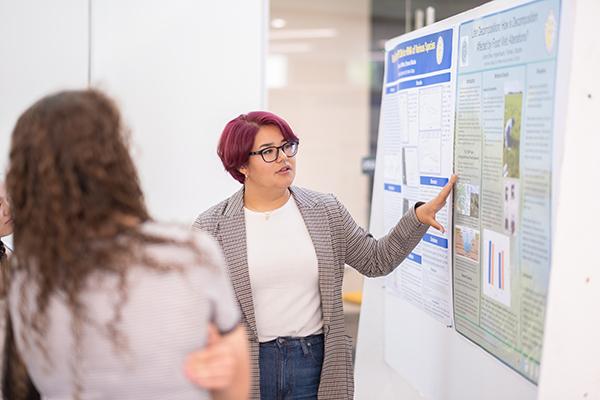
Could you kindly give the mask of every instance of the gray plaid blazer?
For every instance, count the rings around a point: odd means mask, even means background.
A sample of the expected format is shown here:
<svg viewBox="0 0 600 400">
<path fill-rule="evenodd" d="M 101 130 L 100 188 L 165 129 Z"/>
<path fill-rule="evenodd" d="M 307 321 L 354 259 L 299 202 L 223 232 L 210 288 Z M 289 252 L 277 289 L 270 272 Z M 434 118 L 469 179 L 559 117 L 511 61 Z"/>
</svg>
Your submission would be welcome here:
<svg viewBox="0 0 600 400">
<path fill-rule="evenodd" d="M 385 276 L 396 268 L 420 241 L 428 227 L 417 220 L 414 209 L 410 210 L 387 235 L 378 240 L 358 226 L 344 206 L 332 194 L 324 194 L 297 187 L 290 187 L 291 192 L 303 218 L 315 248 L 318 260 L 318 270 L 325 339 L 324 360 L 318 395 L 319 399 L 334 399 L 345 400 L 353 398 L 353 371 L 351 349 L 351 338 L 345 335 L 342 299 L 342 282 L 345 263 L 369 277 Z M 241 308 L 250 343 L 251 364 L 251 399 L 260 399 L 259 358 L 259 349 L 252 294 L 247 263 L 246 235 L 242 189 L 232 196 L 199 215 L 192 228 L 209 232 L 219 243 L 224 253 L 235 294 Z"/>
</svg>

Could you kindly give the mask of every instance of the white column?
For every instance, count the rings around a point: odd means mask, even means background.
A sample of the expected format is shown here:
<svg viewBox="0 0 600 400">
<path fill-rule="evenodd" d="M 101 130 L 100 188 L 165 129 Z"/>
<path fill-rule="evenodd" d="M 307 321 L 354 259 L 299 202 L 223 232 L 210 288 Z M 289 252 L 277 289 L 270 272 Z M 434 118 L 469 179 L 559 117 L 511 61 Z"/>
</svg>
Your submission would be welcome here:
<svg viewBox="0 0 600 400">
<path fill-rule="evenodd" d="M 538 399 L 545 400 L 579 399 L 583 400 L 600 399 L 600 258 L 598 254 L 598 230 L 600 219 L 598 200 L 600 196 L 600 163 L 598 155 L 600 140 L 597 115 L 600 108 L 600 48 L 597 37 L 597 28 L 600 3 L 596 0 L 578 0 L 575 7 L 573 39 L 568 43 L 571 49 L 570 77 L 567 108 L 556 112 L 566 113 L 566 125 L 563 162 L 558 195 L 555 235 L 553 245 L 552 268 L 547 309 Z"/>
</svg>

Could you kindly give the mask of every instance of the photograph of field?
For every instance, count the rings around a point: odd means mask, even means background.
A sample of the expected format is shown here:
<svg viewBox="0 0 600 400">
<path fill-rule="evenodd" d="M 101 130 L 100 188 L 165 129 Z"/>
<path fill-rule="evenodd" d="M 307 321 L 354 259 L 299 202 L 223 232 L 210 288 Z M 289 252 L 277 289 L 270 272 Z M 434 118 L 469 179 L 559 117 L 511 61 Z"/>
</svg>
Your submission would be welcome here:
<svg viewBox="0 0 600 400">
<path fill-rule="evenodd" d="M 505 96 L 504 123 L 503 142 L 503 174 L 505 177 L 518 178 L 520 169 L 520 147 L 521 123 L 523 96 L 523 92 L 507 92 Z"/>
</svg>

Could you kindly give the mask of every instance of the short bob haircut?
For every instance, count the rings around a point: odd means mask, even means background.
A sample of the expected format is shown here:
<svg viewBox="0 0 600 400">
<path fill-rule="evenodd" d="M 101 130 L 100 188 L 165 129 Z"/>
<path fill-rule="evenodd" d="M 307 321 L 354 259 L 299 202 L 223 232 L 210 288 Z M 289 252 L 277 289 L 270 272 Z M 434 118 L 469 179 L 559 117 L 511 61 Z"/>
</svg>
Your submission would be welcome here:
<svg viewBox="0 0 600 400">
<path fill-rule="evenodd" d="M 264 111 L 255 111 L 243 114 L 232 120 L 226 125 L 221 135 L 218 147 L 217 152 L 225 168 L 231 175 L 235 179 L 243 184 L 245 180 L 245 176 L 238 169 L 247 164 L 254 141 L 259 129 L 263 126 L 271 125 L 279 128 L 284 138 L 288 141 L 300 142 L 286 121 L 282 118 L 272 113 Z"/>
</svg>

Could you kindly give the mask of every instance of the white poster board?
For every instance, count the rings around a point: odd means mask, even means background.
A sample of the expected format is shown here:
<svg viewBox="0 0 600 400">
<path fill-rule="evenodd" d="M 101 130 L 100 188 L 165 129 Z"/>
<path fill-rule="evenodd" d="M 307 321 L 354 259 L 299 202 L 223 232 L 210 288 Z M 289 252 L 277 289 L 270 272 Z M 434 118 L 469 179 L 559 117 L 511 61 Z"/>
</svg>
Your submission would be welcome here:
<svg viewBox="0 0 600 400">
<path fill-rule="evenodd" d="M 456 399 L 534 399 L 538 393 L 535 383 L 539 376 L 539 366 L 532 368 L 531 353 L 521 359 L 489 344 L 485 336 L 470 332 L 468 338 L 453 328 L 447 328 L 411 302 L 390 293 L 386 278 L 366 281 L 359 333 L 356 366 L 357 398 Z M 505 99 L 519 92 L 530 92 L 530 96 L 523 94 L 521 120 L 534 117 L 544 120 L 551 139 L 545 138 L 548 147 L 542 151 L 544 168 L 551 167 L 541 191 L 544 219 L 549 222 L 542 245 L 548 257 L 545 273 L 535 276 L 535 281 L 547 290 L 550 264 L 550 243 L 553 227 L 550 223 L 557 213 L 556 202 L 562 156 L 565 122 L 564 114 L 557 111 L 564 109 L 568 84 L 575 3 L 554 1 L 507 1 L 492 2 L 457 16 L 388 42 L 387 51 L 398 44 L 434 33 L 452 29 L 456 35 L 455 50 L 456 62 L 450 72 L 455 73 L 457 86 L 462 87 L 459 80 L 466 69 L 459 66 L 460 31 L 469 28 L 465 23 L 472 21 L 481 22 L 488 18 L 505 18 L 516 27 L 526 25 L 530 31 L 509 33 L 507 45 L 502 38 L 495 46 L 520 52 L 521 61 L 514 61 L 526 70 L 520 74 L 530 76 L 529 80 L 510 79 L 501 88 L 500 104 L 486 103 L 490 110 L 502 111 L 482 126 L 481 118 L 477 119 L 479 141 L 486 134 L 497 134 L 497 145 L 483 148 L 490 153 L 498 153 L 495 159 L 500 171 L 497 175 L 504 178 L 504 167 L 502 134 L 506 132 Z M 455 317 L 457 304 L 456 278 L 466 278 L 456 267 L 456 259 L 478 259 L 475 269 L 480 272 L 471 282 L 479 302 L 484 295 L 496 307 L 518 307 L 521 302 L 513 293 L 521 288 L 517 269 L 505 270 L 503 288 L 484 288 L 484 269 L 480 261 L 490 260 L 490 247 L 484 253 L 482 231 L 487 229 L 486 238 L 493 243 L 494 261 L 504 244 L 506 261 L 514 251 L 501 236 L 511 236 L 497 228 L 470 224 L 463 219 L 462 223 L 453 225 L 454 249 L 461 247 L 459 254 L 453 254 L 454 281 L 453 286 Z M 384 185 L 386 171 L 394 171 L 386 160 L 385 135 L 380 135 L 372 207 L 371 230 L 377 237 L 385 234 L 387 225 Z M 481 198 L 491 193 L 482 193 L 481 181 L 463 179 L 456 193 L 454 223 L 461 216 L 481 215 Z M 514 217 L 515 221 L 522 221 L 523 205 L 513 207 L 500 201 L 493 207 L 504 222 L 504 216 Z M 527 63 L 552 62 L 551 78 L 545 78 L 534 88 L 536 73 L 528 75 L 532 67 Z M 532 153 L 533 138 L 523 128 L 520 161 L 525 153 Z M 528 40 L 522 34 L 541 37 L 541 47 L 535 51 L 527 47 Z M 544 89 L 551 94 L 542 97 L 551 104 L 535 104 L 535 94 Z M 496 61 L 488 70 L 517 67 Z M 530 319 L 538 324 L 534 329 L 538 330 L 544 314 L 542 310 Z M 456 148 L 464 148 L 464 137 L 455 132 Z M 522 186 L 515 189 L 515 197 L 522 200 L 525 192 Z M 551 50 L 559 53 L 548 54 L 546 42 L 548 36 L 553 39 Z M 452 124 L 469 115 L 456 109 L 456 117 Z M 541 352 L 541 334 L 535 346 L 537 358 Z M 381 119 L 379 132 L 385 132 L 386 121 Z M 482 150 L 481 143 L 477 154 L 470 154 L 476 161 Z M 529 168 L 527 158 L 521 166 L 521 170 Z M 527 6 L 532 7 L 523 15 L 518 14 Z M 459 227 L 460 242 L 457 243 L 456 225 Z M 462 48 L 467 48 L 473 38 L 469 38 Z M 482 107 L 482 103 L 472 99 L 475 106 Z M 455 88 L 455 105 L 460 102 Z M 406 124 L 398 122 L 398 132 Z M 484 32 L 494 35 L 492 27 Z M 465 332 L 464 326 L 458 326 L 459 331 Z M 521 245 L 513 253 L 519 255 Z M 494 268 L 494 284 L 498 273 Z M 512 293 L 509 297 L 499 289 Z M 535 57 L 546 52 L 547 57 Z M 493 88 L 487 88 L 486 94 L 490 94 Z M 529 124 L 529 133 L 535 132 Z M 543 214 L 537 209 L 534 214 Z M 481 172 L 481 159 L 478 163 Z"/>
</svg>

